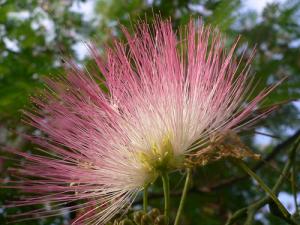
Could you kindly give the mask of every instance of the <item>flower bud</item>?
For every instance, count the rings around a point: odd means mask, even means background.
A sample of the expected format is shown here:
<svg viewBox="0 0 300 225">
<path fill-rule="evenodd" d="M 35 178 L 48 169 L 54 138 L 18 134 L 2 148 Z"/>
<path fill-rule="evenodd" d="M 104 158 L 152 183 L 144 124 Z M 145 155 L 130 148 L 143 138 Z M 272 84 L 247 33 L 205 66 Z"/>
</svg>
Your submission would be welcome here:
<svg viewBox="0 0 300 225">
<path fill-rule="evenodd" d="M 153 225 L 153 221 L 151 217 L 147 214 L 146 214 L 142 216 L 141 221 L 141 225 Z"/>
<path fill-rule="evenodd" d="M 159 209 L 155 208 L 153 208 L 148 214 L 154 221 L 159 215 L 160 217 L 160 213 Z"/>
<path fill-rule="evenodd" d="M 120 220 L 119 225 L 134 225 L 134 224 L 131 220 L 127 219 L 125 219 L 121 221 Z"/>
<path fill-rule="evenodd" d="M 154 222 L 154 225 L 166 225 L 166 219 L 164 215 L 161 215 L 157 217 L 156 218 Z"/>
<path fill-rule="evenodd" d="M 142 216 L 144 215 L 144 212 L 140 211 L 138 211 L 134 213 L 133 216 L 133 220 L 136 224 L 140 225 L 141 223 Z"/>
</svg>

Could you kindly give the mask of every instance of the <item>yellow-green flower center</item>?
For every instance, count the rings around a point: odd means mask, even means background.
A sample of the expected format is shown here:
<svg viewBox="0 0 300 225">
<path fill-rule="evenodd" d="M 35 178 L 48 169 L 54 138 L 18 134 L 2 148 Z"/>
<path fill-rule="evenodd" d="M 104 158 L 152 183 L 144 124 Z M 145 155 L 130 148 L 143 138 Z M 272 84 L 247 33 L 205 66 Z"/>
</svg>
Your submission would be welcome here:
<svg viewBox="0 0 300 225">
<path fill-rule="evenodd" d="M 157 176 L 163 172 L 165 172 L 178 168 L 179 165 L 182 160 L 181 157 L 175 156 L 174 153 L 172 144 L 169 137 L 167 136 L 161 141 L 160 145 L 156 143 L 152 145 L 151 150 L 151 151 L 146 152 L 144 151 L 139 153 L 139 158 L 141 161 L 144 167 L 150 175 L 150 182 L 153 182 L 157 177 Z"/>
</svg>

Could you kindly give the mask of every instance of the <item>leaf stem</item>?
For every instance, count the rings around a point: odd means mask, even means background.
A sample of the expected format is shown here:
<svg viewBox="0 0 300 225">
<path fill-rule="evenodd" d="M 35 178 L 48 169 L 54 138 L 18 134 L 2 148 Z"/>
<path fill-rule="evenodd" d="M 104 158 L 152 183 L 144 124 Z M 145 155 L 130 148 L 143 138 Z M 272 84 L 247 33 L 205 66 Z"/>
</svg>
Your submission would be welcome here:
<svg viewBox="0 0 300 225">
<path fill-rule="evenodd" d="M 291 185 L 294 201 L 296 212 L 297 213 L 299 212 L 299 208 L 297 200 L 297 197 L 296 178 L 297 180 L 296 175 L 296 167 L 295 156 L 293 159 L 293 162 L 291 174 Z"/>
<path fill-rule="evenodd" d="M 180 203 L 176 216 L 175 220 L 174 225 L 178 225 L 179 223 L 180 216 L 181 216 L 184 205 L 186 198 L 186 197 L 188 190 L 191 178 L 191 169 L 189 168 L 187 168 L 187 173 L 185 182 L 184 187 L 181 198 Z"/>
<path fill-rule="evenodd" d="M 233 159 L 233 162 L 243 170 L 247 173 L 254 179 L 258 182 L 260 186 L 270 197 L 276 204 L 281 212 L 285 217 L 287 217 L 289 216 L 289 212 L 287 210 L 282 204 L 277 197 L 269 187 L 265 184 L 263 180 L 252 171 L 242 160 L 239 160 Z"/>
<path fill-rule="evenodd" d="M 264 205 L 268 204 L 272 201 L 269 195 L 268 195 L 259 200 L 254 202 L 250 205 L 241 209 L 237 210 L 232 216 L 227 219 L 226 225 L 231 225 L 235 224 L 237 220 L 241 219 L 243 217 L 247 217 L 246 221 L 248 220 L 249 222 L 249 217 L 252 217 L 251 212 L 253 209 L 256 211 L 263 207 Z M 279 190 L 279 189 L 283 183 L 285 178 L 288 174 L 291 168 L 294 163 L 295 156 L 298 146 L 300 143 L 300 139 L 298 140 L 297 141 L 298 137 L 297 135 L 296 140 L 296 141 L 294 145 L 289 152 L 289 159 L 286 163 L 281 174 L 277 180 L 275 184 L 272 189 L 272 192 L 276 195 L 278 194 Z M 297 225 L 297 223 L 289 214 L 289 217 L 282 218 L 287 222 L 287 223 L 293 225 Z"/>
</svg>

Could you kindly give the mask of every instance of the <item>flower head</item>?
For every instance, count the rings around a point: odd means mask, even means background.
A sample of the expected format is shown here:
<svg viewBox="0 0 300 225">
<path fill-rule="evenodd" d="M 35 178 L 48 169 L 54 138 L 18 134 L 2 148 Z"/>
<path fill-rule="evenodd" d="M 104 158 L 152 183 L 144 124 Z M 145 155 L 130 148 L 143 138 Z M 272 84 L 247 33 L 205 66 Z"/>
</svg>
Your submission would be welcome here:
<svg viewBox="0 0 300 225">
<path fill-rule="evenodd" d="M 106 58 L 101 58 L 93 47 L 90 48 L 98 67 L 105 79 L 91 75 L 72 65 L 68 68 L 66 78 L 47 80 L 47 89 L 42 97 L 34 97 L 35 109 L 26 113 L 28 122 L 44 133 L 30 138 L 41 147 L 40 154 L 18 153 L 27 159 L 25 165 L 21 165 L 18 171 L 25 178 L 22 185 L 16 183 L 17 187 L 35 194 L 21 203 L 28 204 L 51 203 L 51 211 L 44 211 L 41 215 L 49 215 L 59 213 L 62 206 L 70 210 L 89 209 L 86 214 L 80 217 L 75 223 L 83 219 L 86 223 L 101 224 L 108 221 L 117 213 L 133 202 L 138 192 L 155 180 L 160 173 L 184 167 L 184 158 L 202 146 L 211 134 L 240 128 L 257 105 L 268 93 L 270 89 L 265 90 L 247 104 L 243 104 L 251 89 L 249 78 L 249 60 L 244 68 L 239 67 L 240 62 L 233 56 L 236 44 L 227 52 L 224 49 L 224 41 L 218 32 L 190 22 L 185 31 L 179 35 L 172 30 L 171 22 L 157 20 L 154 26 L 143 24 L 139 25 L 135 34 L 131 35 L 124 29 L 127 43 L 116 42 L 112 48 L 107 49 Z M 101 89 L 98 81 L 104 83 L 109 91 Z"/>
</svg>

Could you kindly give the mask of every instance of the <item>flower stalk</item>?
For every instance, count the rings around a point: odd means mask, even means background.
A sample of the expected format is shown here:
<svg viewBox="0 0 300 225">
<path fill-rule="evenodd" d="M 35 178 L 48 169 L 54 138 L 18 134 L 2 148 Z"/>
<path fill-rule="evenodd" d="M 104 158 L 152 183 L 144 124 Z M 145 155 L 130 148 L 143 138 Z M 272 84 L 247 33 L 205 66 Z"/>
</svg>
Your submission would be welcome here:
<svg viewBox="0 0 300 225">
<path fill-rule="evenodd" d="M 169 177 L 167 173 L 168 172 L 162 172 L 162 180 L 163 184 L 164 198 L 164 214 L 166 221 L 166 225 L 170 224 L 169 223 L 170 213 L 170 190 Z"/>
<path fill-rule="evenodd" d="M 187 173 L 185 182 L 184 187 L 181 198 L 180 203 L 176 216 L 175 220 L 174 225 L 178 225 L 179 224 L 179 220 L 182 213 L 186 198 L 190 183 L 191 179 L 191 169 L 189 168 L 187 168 Z"/>
<path fill-rule="evenodd" d="M 143 193 L 143 209 L 145 213 L 147 212 L 148 202 L 148 189 L 149 185 L 147 185 L 149 184 L 145 185 Z"/>
</svg>

